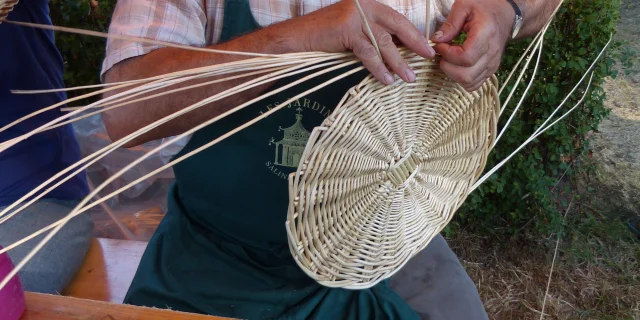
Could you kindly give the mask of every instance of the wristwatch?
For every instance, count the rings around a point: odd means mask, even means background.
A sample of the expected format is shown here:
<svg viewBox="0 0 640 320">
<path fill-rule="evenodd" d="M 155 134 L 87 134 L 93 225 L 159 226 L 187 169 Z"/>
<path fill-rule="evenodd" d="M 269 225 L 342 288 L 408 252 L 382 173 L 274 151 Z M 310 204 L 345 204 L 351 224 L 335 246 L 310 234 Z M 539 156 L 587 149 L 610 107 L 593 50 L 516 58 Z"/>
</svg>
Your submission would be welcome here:
<svg viewBox="0 0 640 320">
<path fill-rule="evenodd" d="M 514 0 L 507 0 L 508 4 L 509 2 L 513 8 L 515 12 L 515 20 L 512 31 L 512 40 L 516 37 L 520 30 L 522 25 L 523 20 L 522 13 L 519 7 L 515 2 Z"/>
</svg>

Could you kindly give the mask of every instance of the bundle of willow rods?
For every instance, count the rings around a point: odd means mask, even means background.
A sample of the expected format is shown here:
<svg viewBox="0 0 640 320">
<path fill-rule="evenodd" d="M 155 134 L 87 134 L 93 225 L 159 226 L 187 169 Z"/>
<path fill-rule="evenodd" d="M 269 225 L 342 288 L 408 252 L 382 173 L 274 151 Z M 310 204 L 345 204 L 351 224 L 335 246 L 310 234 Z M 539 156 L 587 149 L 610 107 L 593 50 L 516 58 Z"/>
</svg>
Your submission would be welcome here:
<svg viewBox="0 0 640 320">
<path fill-rule="evenodd" d="M 606 46 L 571 92 L 536 132 L 508 157 L 481 177 L 487 155 L 507 128 L 509 123 L 498 133 L 496 125 L 514 91 L 501 106 L 497 98 L 525 57 L 526 61 L 512 90 L 516 89 L 534 55 L 538 56 L 533 75 L 510 119 L 515 115 L 534 79 L 540 57 L 545 32 L 551 23 L 551 18 L 517 64 L 500 90 L 494 76 L 475 93 L 467 93 L 438 70 L 437 59 L 429 62 L 402 48 L 401 52 L 419 76 L 416 83 L 408 84 L 398 80 L 392 86 L 383 86 L 368 77 L 348 92 L 334 111 L 312 134 L 296 172 L 289 176 L 290 204 L 286 225 L 292 254 L 302 269 L 323 285 L 352 288 L 366 288 L 392 275 L 413 255 L 427 245 L 433 236 L 444 228 L 466 196 L 508 161 L 517 152 L 575 109 L 582 101 L 552 122 L 548 123 L 581 84 L 605 50 Z M 217 65 L 181 71 L 150 78 L 116 83 L 55 90 L 31 91 L 14 90 L 15 95 L 94 88 L 101 88 L 94 92 L 64 101 L 22 118 L 0 129 L 5 130 L 24 120 L 74 101 L 113 90 L 126 90 L 71 112 L 15 139 L 0 144 L 0 153 L 38 133 L 108 110 L 127 106 L 132 103 L 197 87 L 244 77 L 251 80 L 207 98 L 146 126 L 91 154 L 52 177 L 34 190 L 0 212 L 0 225 L 61 184 L 111 152 L 144 133 L 192 110 L 259 85 L 309 71 L 313 73 L 280 88 L 269 91 L 169 140 L 130 164 L 98 186 L 64 218 L 1 250 L 6 252 L 43 233 L 51 230 L 0 284 L 0 289 L 71 219 L 134 185 L 215 144 L 281 109 L 289 103 L 363 69 L 354 54 L 314 52 L 274 55 L 195 48 L 147 39 L 103 34 L 91 31 L 10 21 L 4 23 L 103 37 L 112 37 L 192 50 L 242 55 L 249 59 Z M 262 99 L 326 73 L 349 66 L 350 70 L 298 95 L 222 136 L 176 159 L 119 189 L 90 203 L 107 185 L 131 168 L 169 145 Z M 191 80 L 217 77 L 216 79 L 176 89 L 168 88 Z M 0 0 L 0 8 L 9 8 L 14 1 Z M 87 115 L 82 112 L 97 109 Z"/>
</svg>

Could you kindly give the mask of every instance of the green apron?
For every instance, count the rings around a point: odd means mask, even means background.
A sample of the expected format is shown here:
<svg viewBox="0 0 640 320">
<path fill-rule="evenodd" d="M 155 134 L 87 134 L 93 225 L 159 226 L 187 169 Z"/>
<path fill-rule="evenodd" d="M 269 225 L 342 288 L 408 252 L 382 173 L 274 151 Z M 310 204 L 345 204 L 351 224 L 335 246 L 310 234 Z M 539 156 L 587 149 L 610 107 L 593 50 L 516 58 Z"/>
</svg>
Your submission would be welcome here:
<svg viewBox="0 0 640 320">
<path fill-rule="evenodd" d="M 368 290 L 331 289 L 320 285 L 306 275 L 295 263 L 288 248 L 285 225 L 288 203 L 287 175 L 295 171 L 311 130 L 321 124 L 349 88 L 358 83 L 366 74 L 358 73 L 287 105 L 283 109 L 179 164 L 174 167 L 176 180 L 168 196 L 168 211 L 148 245 L 124 303 L 246 319 L 418 319 L 417 313 L 384 282 Z M 196 132 L 178 156 L 201 146 L 266 111 L 293 96 L 345 71 L 337 70 L 329 75 L 309 81 L 252 105 L 221 121 Z M 259 27 L 254 19 L 247 0 L 226 0 L 221 42 Z M 282 79 L 276 86 L 298 79 L 303 76 Z"/>
</svg>

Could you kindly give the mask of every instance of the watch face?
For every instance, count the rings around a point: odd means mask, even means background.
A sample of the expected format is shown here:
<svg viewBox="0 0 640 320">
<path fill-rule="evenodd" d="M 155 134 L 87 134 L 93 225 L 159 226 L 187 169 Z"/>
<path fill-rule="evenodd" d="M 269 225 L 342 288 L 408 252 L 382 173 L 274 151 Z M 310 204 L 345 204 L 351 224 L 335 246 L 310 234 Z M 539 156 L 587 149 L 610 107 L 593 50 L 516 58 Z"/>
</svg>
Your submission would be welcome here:
<svg viewBox="0 0 640 320">
<path fill-rule="evenodd" d="M 518 16 L 516 19 L 515 24 L 513 30 L 512 38 L 515 38 L 519 32 L 521 28 L 523 19 L 521 19 L 523 18 Z"/>
</svg>

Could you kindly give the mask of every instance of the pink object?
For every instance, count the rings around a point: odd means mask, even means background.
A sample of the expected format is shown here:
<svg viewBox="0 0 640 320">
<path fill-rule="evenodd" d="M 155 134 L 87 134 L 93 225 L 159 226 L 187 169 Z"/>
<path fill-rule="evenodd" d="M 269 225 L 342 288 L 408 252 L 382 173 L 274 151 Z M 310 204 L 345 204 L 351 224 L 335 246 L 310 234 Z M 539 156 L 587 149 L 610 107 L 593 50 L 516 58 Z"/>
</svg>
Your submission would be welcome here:
<svg viewBox="0 0 640 320">
<path fill-rule="evenodd" d="M 19 320 L 25 310 L 25 300 L 24 291 L 19 277 L 16 274 L 0 292 L 0 319 L 5 320 Z M 6 253 L 0 254 L 0 281 L 13 270 L 14 267 L 12 262 Z"/>
</svg>

